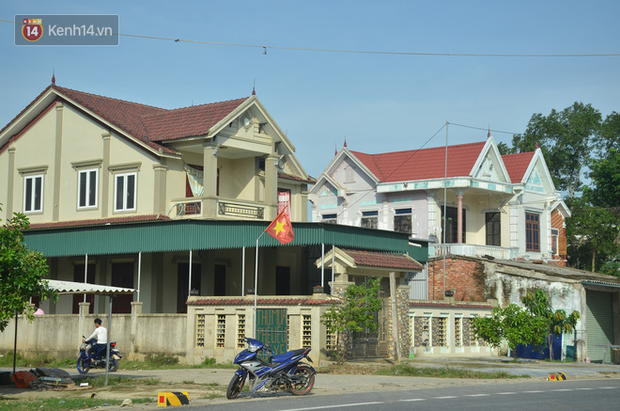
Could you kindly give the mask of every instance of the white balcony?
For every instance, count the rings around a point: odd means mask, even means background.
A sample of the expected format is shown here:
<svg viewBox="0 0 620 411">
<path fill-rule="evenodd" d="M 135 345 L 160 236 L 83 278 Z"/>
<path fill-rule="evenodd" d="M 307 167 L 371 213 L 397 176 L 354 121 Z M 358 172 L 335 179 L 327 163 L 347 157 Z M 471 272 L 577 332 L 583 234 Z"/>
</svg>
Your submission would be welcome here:
<svg viewBox="0 0 620 411">
<path fill-rule="evenodd" d="M 437 257 L 445 255 L 457 255 L 473 257 L 477 257 L 490 256 L 497 259 L 510 260 L 514 259 L 518 257 L 518 247 L 505 247 L 470 244 L 462 244 L 452 243 L 450 244 L 429 244 L 429 257 Z"/>
<path fill-rule="evenodd" d="M 178 199 L 173 201 L 167 215 L 172 219 L 209 218 L 240 219 L 251 219 L 264 220 L 266 205 L 262 203 L 241 200 L 213 198 L 205 198 L 195 197 L 193 198 Z"/>
</svg>

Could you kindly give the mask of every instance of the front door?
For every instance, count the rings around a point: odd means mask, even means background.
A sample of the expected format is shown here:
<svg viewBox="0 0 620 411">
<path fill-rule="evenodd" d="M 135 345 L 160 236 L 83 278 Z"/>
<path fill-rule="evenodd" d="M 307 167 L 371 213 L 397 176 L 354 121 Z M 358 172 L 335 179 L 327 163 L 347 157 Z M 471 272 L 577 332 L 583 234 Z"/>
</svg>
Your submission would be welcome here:
<svg viewBox="0 0 620 411">
<path fill-rule="evenodd" d="M 127 288 L 134 288 L 134 262 L 125 262 L 121 263 L 112 263 L 112 278 L 111 285 L 116 287 Z M 133 294 L 121 294 L 114 297 L 112 304 L 113 313 L 124 313 L 126 314 L 131 313 L 131 303 L 133 300 Z"/>
<path fill-rule="evenodd" d="M 189 284 L 189 263 L 178 263 L 178 276 L 177 299 L 177 313 L 187 313 L 187 306 L 186 304 L 190 289 Z M 191 289 L 197 290 L 199 296 L 201 292 L 201 264 L 192 264 Z"/>
</svg>

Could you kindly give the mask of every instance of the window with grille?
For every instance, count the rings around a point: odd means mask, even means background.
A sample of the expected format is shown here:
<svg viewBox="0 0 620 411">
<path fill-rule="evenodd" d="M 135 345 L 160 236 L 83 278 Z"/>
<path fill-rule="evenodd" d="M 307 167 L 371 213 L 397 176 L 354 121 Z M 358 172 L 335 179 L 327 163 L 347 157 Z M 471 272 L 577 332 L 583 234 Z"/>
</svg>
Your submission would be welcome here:
<svg viewBox="0 0 620 411">
<path fill-rule="evenodd" d="M 429 347 L 430 329 L 430 317 L 415 317 L 413 321 L 414 321 L 414 346 L 419 347 Z"/>
<path fill-rule="evenodd" d="M 455 346 L 458 347 L 462 347 L 463 345 L 462 332 L 462 318 L 460 317 L 456 317 L 455 320 L 454 326 Z"/>
<path fill-rule="evenodd" d="M 377 229 L 378 227 L 378 211 L 364 211 L 366 212 L 362 212 L 361 225 L 361 227 L 366 228 Z"/>
<path fill-rule="evenodd" d="M 394 219 L 394 231 L 398 232 L 402 232 L 410 234 L 412 233 L 412 208 L 405 208 L 403 209 L 396 209 Z"/>
<path fill-rule="evenodd" d="M 196 317 L 196 347 L 201 348 L 205 347 L 205 314 L 197 314 Z"/>
<path fill-rule="evenodd" d="M 246 325 L 245 314 L 237 314 L 237 348 L 245 348 L 245 339 Z"/>
<path fill-rule="evenodd" d="M 226 320 L 226 316 L 223 314 L 219 314 L 217 315 L 216 332 L 216 348 L 223 348 L 225 345 L 225 336 Z"/>
<path fill-rule="evenodd" d="M 432 336 L 431 340 L 434 347 L 447 347 L 447 322 L 448 318 L 444 317 L 432 317 Z"/>
<path fill-rule="evenodd" d="M 311 331 L 311 316 L 309 315 L 302 315 L 302 347 L 311 347 L 312 332 Z"/>
<path fill-rule="evenodd" d="M 337 224 L 337 214 L 333 213 L 335 214 L 323 214 L 322 217 L 322 222 L 325 223 L 333 224 Z"/>
</svg>

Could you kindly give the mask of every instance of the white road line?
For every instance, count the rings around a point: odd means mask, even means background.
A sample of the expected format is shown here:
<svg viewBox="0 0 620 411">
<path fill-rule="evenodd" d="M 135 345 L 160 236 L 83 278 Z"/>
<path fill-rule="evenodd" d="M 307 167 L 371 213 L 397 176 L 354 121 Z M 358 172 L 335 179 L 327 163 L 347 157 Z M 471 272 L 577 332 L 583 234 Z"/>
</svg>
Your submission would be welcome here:
<svg viewBox="0 0 620 411">
<path fill-rule="evenodd" d="M 559 392 L 565 392 L 572 391 L 575 389 L 555 389 L 550 391 Z"/>
<path fill-rule="evenodd" d="M 515 392 L 501 392 L 496 394 L 500 395 L 509 395 L 518 394 Z"/>
<path fill-rule="evenodd" d="M 313 407 L 282 410 L 283 411 L 298 411 L 317 410 L 324 409 L 339 408 L 352 407 L 370 405 L 374 405 L 385 404 L 382 402 L 368 402 L 364 403 L 354 403 L 350 404 L 330 405 Z"/>
<path fill-rule="evenodd" d="M 469 394 L 471 395 L 466 395 L 466 397 L 481 397 L 490 396 L 490 394 Z"/>
<path fill-rule="evenodd" d="M 617 389 L 617 387 L 597 387 L 597 389 Z"/>
<path fill-rule="evenodd" d="M 414 399 L 404 399 L 398 400 L 401 402 L 411 402 L 424 401 L 426 400 L 421 398 L 418 398 Z"/>
<path fill-rule="evenodd" d="M 579 388 L 575 388 L 575 390 L 579 390 L 583 391 L 590 390 L 594 390 L 594 388 L 589 388 L 581 387 Z"/>
<path fill-rule="evenodd" d="M 454 399 L 459 397 L 456 396 L 445 396 L 441 397 L 436 397 L 433 399 Z"/>
<path fill-rule="evenodd" d="M 523 393 L 543 393 L 547 391 L 539 390 L 532 390 L 530 391 L 523 391 Z"/>
</svg>

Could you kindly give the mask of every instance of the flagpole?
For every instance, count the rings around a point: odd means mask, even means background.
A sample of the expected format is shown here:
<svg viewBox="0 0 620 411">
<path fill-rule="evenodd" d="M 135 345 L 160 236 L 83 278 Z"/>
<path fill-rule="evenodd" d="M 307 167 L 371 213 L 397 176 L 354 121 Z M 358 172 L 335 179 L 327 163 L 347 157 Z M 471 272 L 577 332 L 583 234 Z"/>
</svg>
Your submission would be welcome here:
<svg viewBox="0 0 620 411">
<path fill-rule="evenodd" d="M 254 338 L 257 339 L 257 299 L 258 283 L 257 285 L 258 277 L 258 261 L 259 255 L 258 251 L 259 247 L 259 241 L 264 233 L 264 230 L 259 236 L 256 241 L 255 267 L 254 288 Z"/>
</svg>

